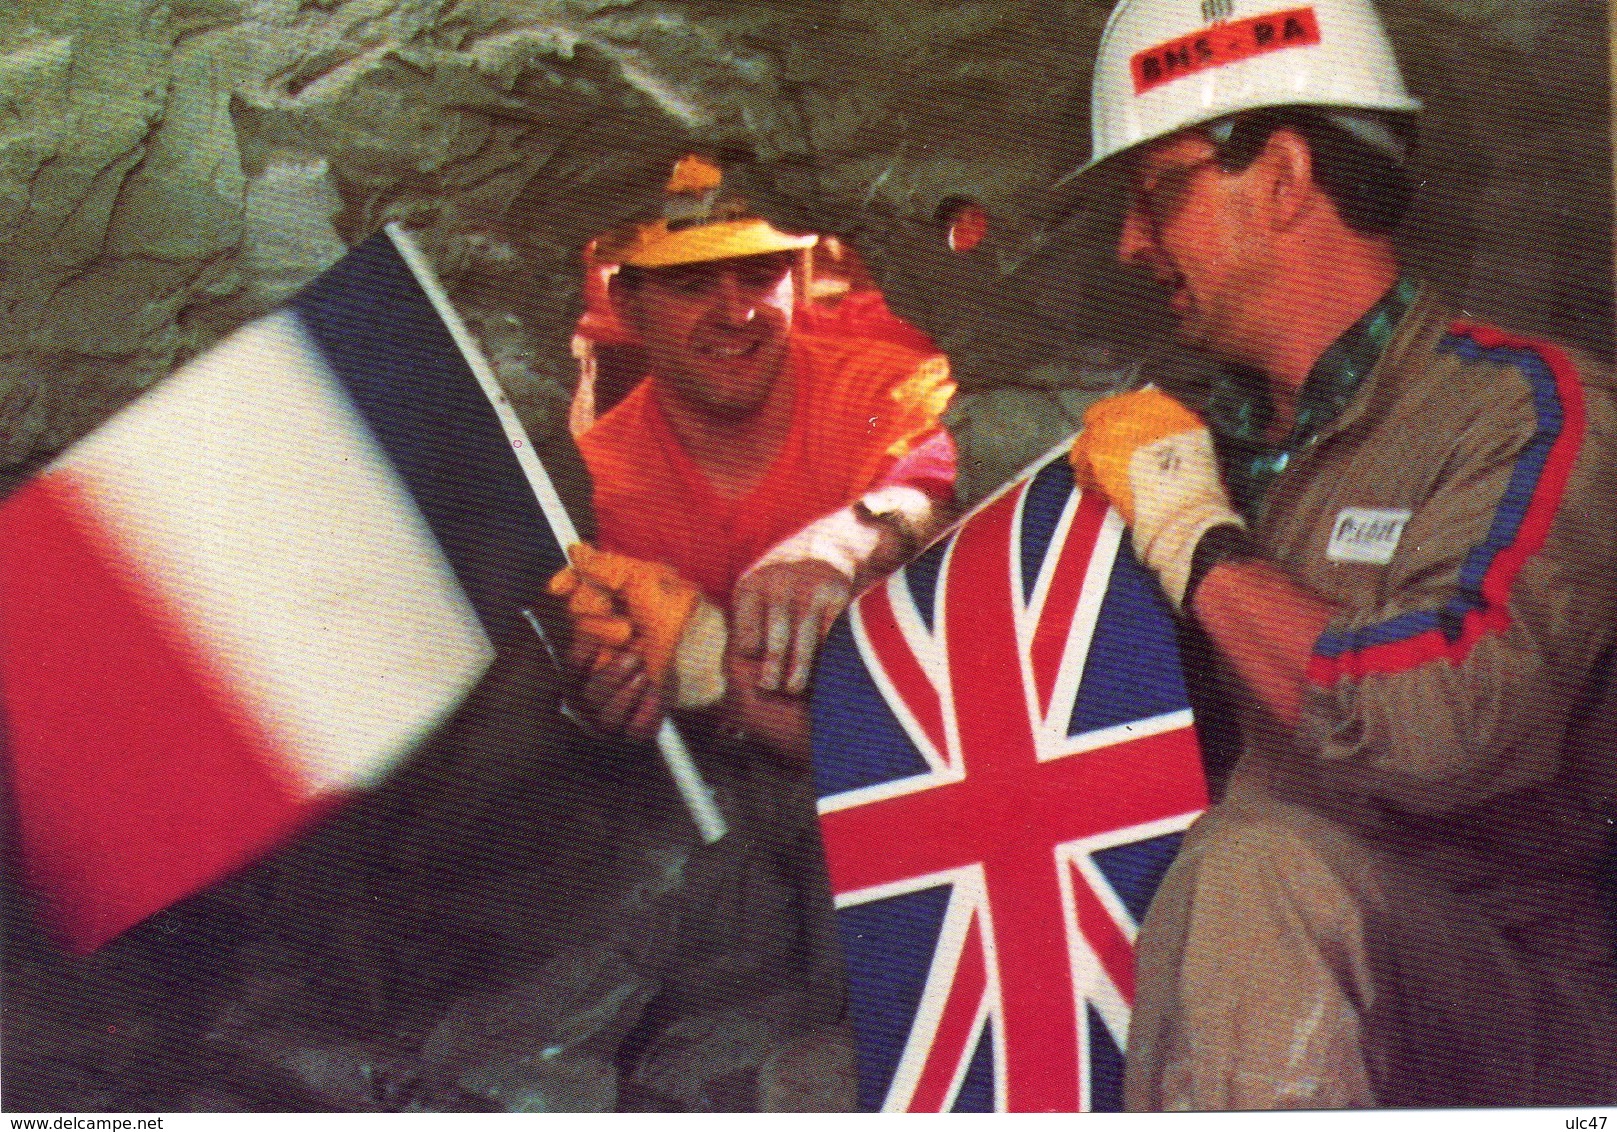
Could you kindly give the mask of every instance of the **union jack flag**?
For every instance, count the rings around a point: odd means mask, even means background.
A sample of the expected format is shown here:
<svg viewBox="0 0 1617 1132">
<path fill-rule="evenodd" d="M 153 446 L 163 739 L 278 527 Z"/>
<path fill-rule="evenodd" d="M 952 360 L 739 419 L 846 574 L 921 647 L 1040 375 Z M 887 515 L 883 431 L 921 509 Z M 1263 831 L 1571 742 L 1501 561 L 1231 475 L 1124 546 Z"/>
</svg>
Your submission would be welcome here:
<svg viewBox="0 0 1617 1132">
<path fill-rule="evenodd" d="M 822 829 L 850 983 L 850 1011 L 858 1035 L 861 1108 L 888 1111 L 1082 1111 L 1120 1109 L 1123 1047 L 1133 993 L 1133 942 L 1137 926 L 1190 821 L 1206 806 L 1206 786 L 1168 607 L 1154 580 L 1122 545 L 1124 526 L 1097 494 L 1080 492 L 1060 450 L 975 510 L 950 537 L 859 600 L 833 629 L 818 666 L 813 704 L 814 754 Z"/>
</svg>

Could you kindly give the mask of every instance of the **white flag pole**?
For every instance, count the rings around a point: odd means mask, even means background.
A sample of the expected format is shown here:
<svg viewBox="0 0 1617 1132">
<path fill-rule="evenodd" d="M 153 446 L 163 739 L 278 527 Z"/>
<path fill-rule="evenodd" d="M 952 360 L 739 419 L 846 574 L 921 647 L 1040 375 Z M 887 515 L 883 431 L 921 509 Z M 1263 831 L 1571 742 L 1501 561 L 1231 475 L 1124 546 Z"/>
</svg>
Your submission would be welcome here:
<svg viewBox="0 0 1617 1132">
<path fill-rule="evenodd" d="M 479 343 L 454 308 L 436 274 L 414 237 L 397 222 L 386 224 L 385 231 L 434 306 L 489 401 L 550 526 L 564 550 L 581 541 L 555 487 Z M 710 844 L 725 836 L 727 825 L 673 721 L 663 718 L 657 734 L 657 746 L 704 841 Z"/>
</svg>

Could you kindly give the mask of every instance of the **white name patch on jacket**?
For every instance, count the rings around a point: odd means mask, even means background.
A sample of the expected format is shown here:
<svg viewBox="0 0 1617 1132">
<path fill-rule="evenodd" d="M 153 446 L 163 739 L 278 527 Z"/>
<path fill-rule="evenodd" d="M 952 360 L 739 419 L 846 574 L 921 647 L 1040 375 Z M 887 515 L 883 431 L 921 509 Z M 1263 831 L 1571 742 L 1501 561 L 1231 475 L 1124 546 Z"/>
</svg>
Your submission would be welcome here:
<svg viewBox="0 0 1617 1132">
<path fill-rule="evenodd" d="M 1345 508 L 1337 515 L 1325 556 L 1333 562 L 1385 565 L 1391 562 L 1405 526 L 1413 513 L 1407 509 Z"/>
</svg>

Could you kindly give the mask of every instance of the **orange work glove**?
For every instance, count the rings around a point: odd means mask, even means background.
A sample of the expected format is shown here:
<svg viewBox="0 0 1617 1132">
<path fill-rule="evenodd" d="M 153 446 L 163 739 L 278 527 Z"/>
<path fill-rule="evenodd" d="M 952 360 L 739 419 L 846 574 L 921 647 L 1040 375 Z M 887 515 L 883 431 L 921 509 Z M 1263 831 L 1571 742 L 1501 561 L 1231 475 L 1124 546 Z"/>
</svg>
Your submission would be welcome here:
<svg viewBox="0 0 1617 1132">
<path fill-rule="evenodd" d="M 575 633 L 603 647 L 620 648 L 627 646 L 634 633 L 633 623 L 626 617 L 618 612 L 610 592 L 585 579 L 572 567 L 567 567 L 553 576 L 548 587 L 551 593 L 568 599 L 568 611 L 572 619 Z"/>
<path fill-rule="evenodd" d="M 576 632 L 608 648 L 632 648 L 644 661 L 647 677 L 655 684 L 670 683 L 678 706 L 693 707 L 715 702 L 723 693 L 722 663 L 725 633 L 723 617 L 694 586 L 664 564 L 636 559 L 579 543 L 570 548 L 572 564 L 550 579 L 550 592 L 567 598 Z"/>
<path fill-rule="evenodd" d="M 1137 558 L 1156 572 L 1176 610 L 1182 607 L 1193 555 L 1201 536 L 1213 527 L 1227 524 L 1245 527 L 1223 488 L 1210 433 L 1194 413 L 1159 389 L 1151 386 L 1106 398 L 1091 405 L 1085 415 L 1083 431 L 1075 438 L 1069 457 L 1080 485 L 1102 491 L 1128 524 Z"/>
</svg>

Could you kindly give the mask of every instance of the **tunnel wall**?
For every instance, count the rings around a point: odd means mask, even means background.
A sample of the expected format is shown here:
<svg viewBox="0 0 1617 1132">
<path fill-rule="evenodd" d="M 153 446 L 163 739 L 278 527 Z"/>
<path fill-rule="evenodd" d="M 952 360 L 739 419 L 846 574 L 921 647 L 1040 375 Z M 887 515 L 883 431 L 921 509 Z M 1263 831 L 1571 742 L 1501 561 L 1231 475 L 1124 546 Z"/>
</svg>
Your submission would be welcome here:
<svg viewBox="0 0 1617 1132">
<path fill-rule="evenodd" d="M 579 304 L 577 250 L 589 236 L 647 206 L 673 154 L 695 145 L 732 158 L 748 191 L 778 219 L 852 237 L 898 309 L 949 351 L 965 392 L 954 418 L 988 465 L 1009 467 L 1068 411 L 1163 329 L 1157 304 L 1110 263 L 1115 204 L 1101 188 L 1053 195 L 1047 186 L 1086 157 L 1089 65 L 1108 6 L 1088 0 L 915 4 L 900 0 L 789 0 L 747 5 L 658 0 L 57 0 L 0 14 L 0 484 L 14 481 L 217 336 L 278 301 L 390 218 L 420 226 L 538 434 L 554 431 L 575 372 L 566 341 Z M 1612 335 L 1610 127 L 1606 8 L 1596 0 L 1394 0 L 1383 7 L 1411 87 L 1425 100 L 1420 193 L 1404 247 L 1413 268 L 1482 311 L 1610 355 Z M 947 252 L 937 215 L 946 200 L 977 199 L 993 217 L 987 241 L 967 256 Z"/>
</svg>

